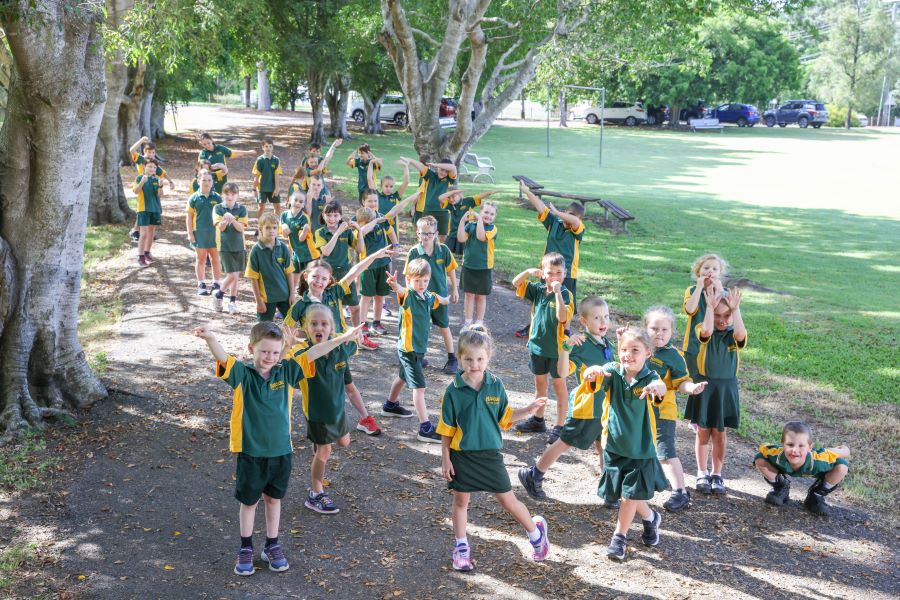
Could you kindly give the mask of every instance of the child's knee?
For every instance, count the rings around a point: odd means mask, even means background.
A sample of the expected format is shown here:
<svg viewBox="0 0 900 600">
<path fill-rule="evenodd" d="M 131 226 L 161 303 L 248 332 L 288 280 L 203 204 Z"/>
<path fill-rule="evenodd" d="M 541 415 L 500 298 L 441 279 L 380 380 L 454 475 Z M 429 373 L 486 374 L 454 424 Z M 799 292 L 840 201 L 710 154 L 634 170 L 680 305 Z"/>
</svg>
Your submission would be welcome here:
<svg viewBox="0 0 900 600">
<path fill-rule="evenodd" d="M 705 445 L 709 442 L 711 431 L 710 429 L 701 428 L 696 431 L 697 440 L 701 443 Z"/>
<path fill-rule="evenodd" d="M 262 498 L 264 502 L 267 506 L 275 506 L 280 504 L 280 499 L 273 498 L 263 493 Z"/>
<path fill-rule="evenodd" d="M 519 504 L 518 500 L 512 492 L 508 492 L 495 494 L 498 500 L 502 507 L 508 511 L 512 508 Z"/>
<path fill-rule="evenodd" d="M 348 446 L 350 442 L 350 436 L 349 434 L 345 434 L 345 435 L 339 438 L 336 442 L 338 446 L 344 447 Z"/>
<path fill-rule="evenodd" d="M 837 464 L 830 472 L 833 477 L 837 477 L 842 479 L 846 476 L 849 471 L 849 467 L 844 464 Z"/>
<path fill-rule="evenodd" d="M 453 492 L 453 505 L 458 508 L 467 508 L 469 503 L 470 495 L 471 494 L 459 492 Z"/>
</svg>

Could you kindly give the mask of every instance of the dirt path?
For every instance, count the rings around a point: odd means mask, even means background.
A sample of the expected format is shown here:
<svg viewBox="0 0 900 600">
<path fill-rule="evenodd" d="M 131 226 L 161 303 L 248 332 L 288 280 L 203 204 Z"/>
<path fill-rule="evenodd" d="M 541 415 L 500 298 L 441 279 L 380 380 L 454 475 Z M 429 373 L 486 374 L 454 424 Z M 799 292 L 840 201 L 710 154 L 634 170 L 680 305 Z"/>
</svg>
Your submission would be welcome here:
<svg viewBox="0 0 900 600">
<path fill-rule="evenodd" d="M 882 528 L 862 511 L 844 506 L 841 493 L 834 494 L 835 511 L 830 520 L 811 517 L 798 505 L 806 486 L 796 481 L 792 504 L 779 511 L 762 503 L 766 488 L 750 466 L 754 451 L 749 441 L 734 439 L 726 473 L 730 492 L 724 500 L 696 497 L 688 512 L 664 515 L 660 546 L 649 551 L 639 544 L 637 524 L 631 531 L 628 561 L 621 565 L 607 561 L 604 552 L 614 526 L 615 513 L 600 508 L 595 493 L 599 473 L 594 453 L 574 451 L 560 459 L 544 487 L 554 500 L 529 507 L 548 518 L 553 549 L 548 562 L 532 564 L 523 532 L 490 496 L 477 494 L 471 507 L 469 536 L 478 569 L 466 576 L 450 570 L 450 497 L 440 475 L 439 447 L 416 442 L 412 423 L 379 419 L 385 434 L 371 439 L 356 431 L 348 449 L 336 449 L 328 466 L 329 491 L 343 510 L 335 516 L 319 516 L 301 506 L 309 475 L 310 445 L 302 436 L 295 445 L 294 474 L 284 506 L 281 535 L 292 569 L 280 575 L 262 569 L 250 579 L 231 574 L 237 545 L 237 504 L 233 497 L 234 459 L 227 450 L 230 389 L 212 378 L 212 360 L 202 342 L 186 334 L 194 324 L 209 324 L 229 351 L 243 357 L 247 333 L 255 318 L 245 285 L 239 315 L 216 314 L 207 297 L 196 297 L 189 249 L 182 229 L 188 162 L 196 153 L 191 142 L 184 140 L 161 145 L 181 193 L 164 202 L 165 218 L 153 268 L 138 270 L 131 256 L 114 260 L 109 267 L 121 269 L 124 312 L 118 337 L 108 349 L 110 399 L 83 415 L 80 424 L 50 434 L 50 449 L 68 457 L 52 488 L 25 498 L 0 498 L 0 544 L 27 536 L 38 541 L 44 566 L 30 569 L 16 594 L 72 598 L 486 598 L 694 598 L 726 595 L 730 598 L 894 598 L 899 590 L 896 530 Z M 495 334 L 499 351 L 492 367 L 504 380 L 514 406 L 528 403 L 532 389 L 524 345 L 511 334 L 527 317 L 527 307 L 502 286 L 490 298 L 487 321 Z M 395 372 L 396 320 L 388 319 L 382 350 L 362 353 L 353 363 L 354 377 L 370 409 L 376 411 Z M 531 463 L 545 447 L 541 437 L 506 434 L 504 453 L 509 470 Z M 222 142 L 244 148 L 267 132 L 280 140 L 300 137 L 300 129 L 274 125 L 218 133 Z M 450 380 L 436 369 L 444 363 L 439 336 L 432 335 L 427 403 L 436 417 L 438 395 Z M 693 462 L 690 429 L 678 423 L 679 450 L 686 464 Z M 249 172 L 249 158 L 232 162 L 233 180 Z M 462 305 L 451 307 L 452 328 L 458 328 Z M 299 437 L 305 428 L 298 410 L 293 425 Z M 257 519 L 257 547 L 261 544 L 262 515 Z M 280 154 L 292 166 L 300 156 Z M 652 502 L 660 510 L 665 493 Z"/>
</svg>

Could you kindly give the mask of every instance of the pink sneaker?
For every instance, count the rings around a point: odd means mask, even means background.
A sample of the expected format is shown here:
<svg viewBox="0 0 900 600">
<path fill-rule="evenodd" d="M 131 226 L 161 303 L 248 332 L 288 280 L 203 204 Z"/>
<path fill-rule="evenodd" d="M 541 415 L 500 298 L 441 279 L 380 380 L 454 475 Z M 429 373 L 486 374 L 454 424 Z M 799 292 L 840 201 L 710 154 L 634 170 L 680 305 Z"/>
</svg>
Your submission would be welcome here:
<svg viewBox="0 0 900 600">
<path fill-rule="evenodd" d="M 537 542 L 531 542 L 533 549 L 533 560 L 537 562 L 542 561 L 549 555 L 550 547 L 547 532 L 547 521 L 541 516 L 533 516 L 533 522 L 542 535 Z"/>
<path fill-rule="evenodd" d="M 471 560 L 469 547 L 465 544 L 460 544 L 454 547 L 452 558 L 452 565 L 454 570 L 464 572 L 468 572 L 473 570 L 473 565 Z"/>
</svg>

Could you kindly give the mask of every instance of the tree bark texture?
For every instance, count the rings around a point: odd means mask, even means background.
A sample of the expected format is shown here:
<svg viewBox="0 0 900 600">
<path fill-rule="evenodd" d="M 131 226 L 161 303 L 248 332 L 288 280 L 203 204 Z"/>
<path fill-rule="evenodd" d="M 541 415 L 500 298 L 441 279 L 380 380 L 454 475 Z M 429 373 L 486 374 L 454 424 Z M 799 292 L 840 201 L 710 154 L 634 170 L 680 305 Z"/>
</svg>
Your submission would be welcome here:
<svg viewBox="0 0 900 600">
<path fill-rule="evenodd" d="M 382 103 L 386 94 L 381 93 L 376 96 L 372 97 L 362 94 L 364 109 L 366 116 L 364 130 L 366 134 L 384 134 L 384 129 L 381 121 L 380 112 Z"/>
<path fill-rule="evenodd" d="M 329 112 L 330 128 L 329 133 L 330 137 L 337 138 L 349 138 L 346 123 L 346 115 L 349 98 L 349 91 L 350 82 L 349 77 L 342 75 L 336 75 L 331 78 L 331 83 L 325 97 Z"/>
<path fill-rule="evenodd" d="M 153 139 L 151 123 L 151 118 L 153 102 L 156 86 L 156 77 L 154 76 L 147 81 L 145 75 L 145 82 L 139 115 L 139 129 L 141 136 L 146 136 Z"/>
<path fill-rule="evenodd" d="M 256 63 L 257 69 L 257 88 L 258 92 L 257 105 L 257 110 L 267 111 L 271 110 L 271 102 L 269 88 L 268 70 L 263 60 Z"/>
<path fill-rule="evenodd" d="M 328 78 L 324 73 L 315 68 L 315 66 L 310 66 L 307 76 L 308 92 L 310 100 L 313 122 L 310 135 L 310 143 L 326 144 L 326 139 L 324 125 L 324 101 Z"/>
<path fill-rule="evenodd" d="M 129 151 L 130 146 L 141 137 L 140 122 L 141 107 L 144 91 L 144 76 L 147 65 L 141 60 L 136 66 L 128 67 L 128 80 L 119 108 L 118 120 L 119 132 L 119 152 L 122 165 L 131 165 L 132 161 Z"/>
<path fill-rule="evenodd" d="M 565 90 L 560 90 L 558 99 L 559 103 L 559 127 L 568 127 L 567 119 L 568 117 L 568 105 Z"/>
<path fill-rule="evenodd" d="M 0 16 L 15 61 L 6 118 L 0 131 L 0 344 L 0 441 L 7 441 L 25 428 L 44 428 L 47 418 L 64 414 L 72 407 L 85 406 L 105 397 L 106 390 L 89 369 L 77 336 L 78 300 L 90 186 L 90 165 L 106 98 L 102 33 L 103 7 L 66 0 L 19 0 L 8 4 Z"/>
<path fill-rule="evenodd" d="M 164 138 L 167 136 L 165 130 L 165 119 L 166 107 L 164 103 L 154 100 L 151 105 L 150 116 L 150 131 L 149 138 L 156 140 Z"/>
</svg>

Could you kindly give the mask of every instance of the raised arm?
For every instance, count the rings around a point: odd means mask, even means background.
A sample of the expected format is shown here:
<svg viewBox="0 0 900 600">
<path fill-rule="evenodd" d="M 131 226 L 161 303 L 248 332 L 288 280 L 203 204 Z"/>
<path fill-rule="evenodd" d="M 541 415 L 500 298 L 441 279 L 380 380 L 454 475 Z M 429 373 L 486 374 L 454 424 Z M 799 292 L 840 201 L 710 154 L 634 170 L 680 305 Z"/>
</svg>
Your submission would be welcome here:
<svg viewBox="0 0 900 600">
<path fill-rule="evenodd" d="M 474 213 L 476 216 L 476 236 L 479 241 L 483 242 L 487 241 L 486 233 L 483 221 L 480 213 Z"/>
<path fill-rule="evenodd" d="M 530 276 L 535 277 L 540 277 L 542 273 L 541 269 L 535 268 L 530 268 L 516 275 L 512 281 L 512 285 L 515 290 Z"/>
<path fill-rule="evenodd" d="M 555 294 L 556 308 L 556 316 L 559 323 L 562 324 L 567 323 L 569 319 L 568 310 L 568 305 L 565 301 L 562 292 L 562 284 L 558 281 L 554 281 L 551 285 L 551 291 Z"/>
<path fill-rule="evenodd" d="M 551 203 L 548 206 L 552 214 L 558 218 L 571 230 L 576 230 L 580 228 L 582 224 L 582 220 L 573 215 L 566 212 L 560 211 Z"/>
<path fill-rule="evenodd" d="M 132 190 L 136 195 L 150 176 L 146 171 L 136 180 L 132 186 Z"/>
<path fill-rule="evenodd" d="M 338 283 L 350 285 L 348 284 L 355 280 L 357 276 L 364 272 L 376 259 L 392 254 L 392 249 L 387 246 L 375 252 L 370 254 L 353 266 L 343 278 Z"/>
<path fill-rule="evenodd" d="M 450 174 L 452 180 L 457 178 L 457 168 L 455 164 L 451 163 L 428 163 L 427 166 L 433 170 L 442 169 L 446 171 Z"/>
<path fill-rule="evenodd" d="M 427 169 L 426 165 L 422 163 L 417 160 L 404 157 L 400 157 L 400 161 L 401 160 L 407 163 L 407 164 L 416 168 L 420 175 Z"/>
<path fill-rule="evenodd" d="M 520 191 L 539 214 L 544 212 L 546 206 L 544 202 L 527 187 L 524 183 L 520 181 Z"/>
<path fill-rule="evenodd" d="M 468 235 L 465 230 L 466 226 L 468 222 L 468 214 L 463 216 L 460 220 L 457 232 L 457 241 L 460 243 L 466 243 L 468 239 Z"/>
<path fill-rule="evenodd" d="M 228 361 L 229 356 L 210 330 L 202 326 L 200 326 L 193 329 L 192 334 L 204 340 L 207 344 L 212 354 L 217 361 L 224 364 Z"/>
<path fill-rule="evenodd" d="M 334 349 L 345 343 L 357 340 L 362 330 L 363 325 L 361 324 L 347 330 L 342 334 L 320 343 L 312 345 L 305 353 L 308 361 L 312 362 L 321 357 L 326 355 Z"/>
<path fill-rule="evenodd" d="M 341 235 L 349 227 L 346 221 L 342 221 L 330 240 L 321 248 L 322 256 L 330 256 L 338 242 Z"/>
<path fill-rule="evenodd" d="M 397 203 L 385 216 L 388 220 L 392 220 L 396 218 L 406 206 L 414 201 L 421 193 L 417 191 L 412 194 L 400 202 Z"/>
<path fill-rule="evenodd" d="M 375 179 L 374 174 L 374 169 L 375 165 L 374 161 L 369 161 L 367 168 L 367 183 L 368 187 L 372 189 L 376 189 Z"/>
<path fill-rule="evenodd" d="M 311 174 L 322 173 L 327 166 L 327 165 L 333 157 L 336 149 L 338 147 L 342 144 L 343 140 L 342 138 L 337 138 L 332 144 L 326 154 L 321 160 L 319 165 L 316 170 L 313 170 Z"/>
<path fill-rule="evenodd" d="M 400 185 L 397 190 L 398 195 L 402 196 L 404 194 L 408 187 L 410 179 L 409 178 L 409 163 L 406 161 L 404 161 L 404 171 L 402 181 Z"/>
<path fill-rule="evenodd" d="M 358 151 L 355 151 L 350 154 L 345 164 L 349 167 L 351 168 L 355 168 L 355 161 L 358 159 L 359 155 Z"/>
<path fill-rule="evenodd" d="M 150 139 L 146 136 L 143 136 L 136 142 L 130 147 L 129 152 L 132 155 L 136 154 L 141 155 L 141 146 L 146 143 L 150 143 Z"/>
<path fill-rule="evenodd" d="M 715 310 L 722 298 L 714 290 L 704 289 L 704 295 L 707 305 L 707 309 L 701 326 L 700 337 L 705 338 L 709 338 L 712 334 L 714 330 L 714 316 Z"/>
<path fill-rule="evenodd" d="M 728 304 L 732 311 L 733 327 L 733 332 L 734 338 L 737 343 L 742 343 L 746 340 L 747 332 L 740 309 L 740 305 L 742 298 L 742 293 L 739 288 L 734 287 L 729 290 L 729 296 L 723 300 Z"/>
</svg>

